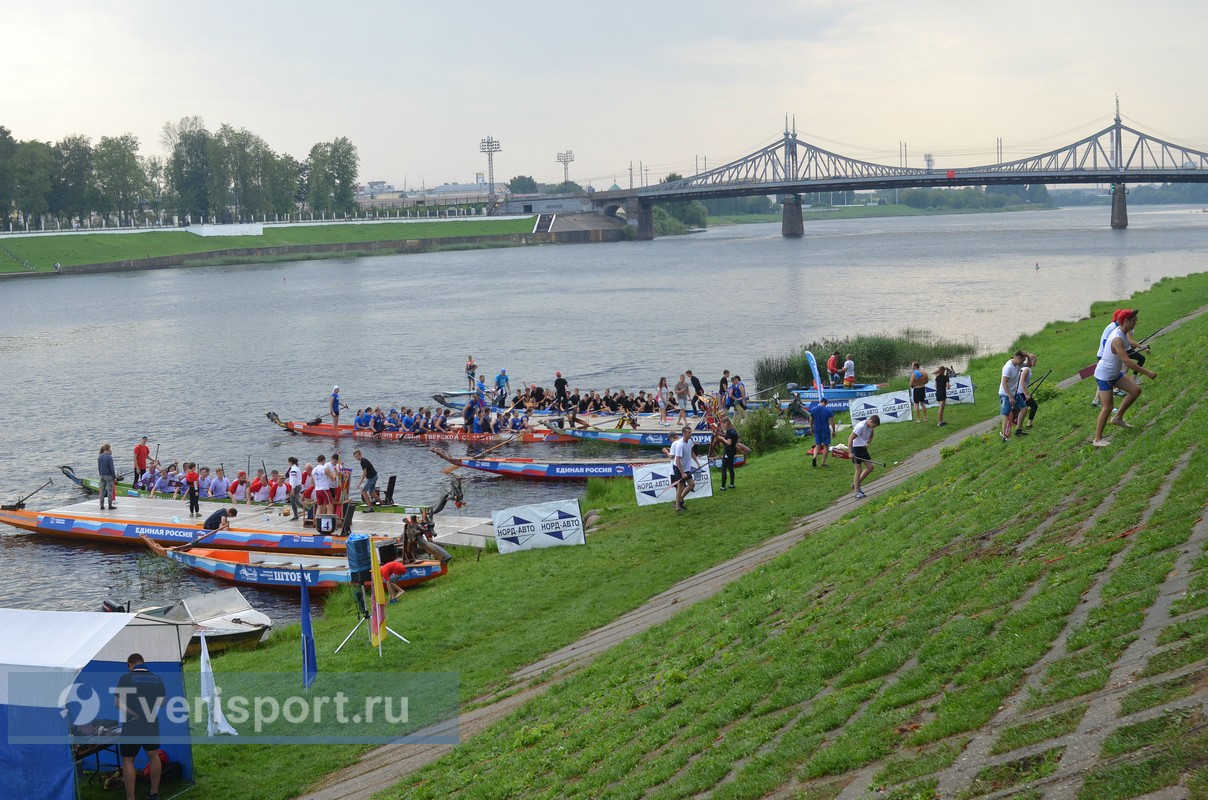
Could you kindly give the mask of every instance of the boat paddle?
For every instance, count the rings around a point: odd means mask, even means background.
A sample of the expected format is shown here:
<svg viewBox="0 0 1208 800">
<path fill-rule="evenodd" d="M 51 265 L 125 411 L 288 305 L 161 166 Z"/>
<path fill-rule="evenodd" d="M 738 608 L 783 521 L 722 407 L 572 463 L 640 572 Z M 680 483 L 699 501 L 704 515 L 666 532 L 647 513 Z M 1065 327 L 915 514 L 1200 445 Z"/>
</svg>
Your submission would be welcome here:
<svg viewBox="0 0 1208 800">
<path fill-rule="evenodd" d="M 1044 381 L 1048 378 L 1052 371 L 1051 368 L 1046 374 L 1036 381 L 1029 383 L 1028 388 L 1029 392 L 1035 392 Z"/>
<path fill-rule="evenodd" d="M 511 437 L 484 451 L 473 457 L 480 458 L 510 443 L 523 433 L 523 430 L 517 430 Z M 462 466 L 459 462 L 458 464 L 453 464 L 441 470 L 443 474 L 451 474 Z"/>
<path fill-rule="evenodd" d="M 3 510 L 10 511 L 22 510 L 25 506 L 25 502 L 30 498 L 48 486 L 53 484 L 53 480 L 48 478 L 47 482 L 13 504 L 7 504 L 3 506 Z"/>
</svg>

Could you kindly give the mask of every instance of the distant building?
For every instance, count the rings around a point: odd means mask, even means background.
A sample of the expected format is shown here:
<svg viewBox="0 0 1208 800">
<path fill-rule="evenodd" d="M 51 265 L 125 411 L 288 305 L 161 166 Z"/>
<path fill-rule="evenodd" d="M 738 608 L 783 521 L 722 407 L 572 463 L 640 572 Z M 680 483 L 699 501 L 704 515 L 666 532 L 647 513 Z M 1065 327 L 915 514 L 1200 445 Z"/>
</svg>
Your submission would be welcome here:
<svg viewBox="0 0 1208 800">
<path fill-rule="evenodd" d="M 488 183 L 449 183 L 417 190 L 399 191 L 391 187 L 373 196 L 363 194 L 356 199 L 362 208 L 426 208 L 456 206 L 485 206 L 489 203 L 491 194 Z M 508 196 L 509 190 L 506 184 L 496 183 L 495 193 L 497 201 L 501 201 Z M 370 182 L 370 186 L 382 182 Z"/>
</svg>

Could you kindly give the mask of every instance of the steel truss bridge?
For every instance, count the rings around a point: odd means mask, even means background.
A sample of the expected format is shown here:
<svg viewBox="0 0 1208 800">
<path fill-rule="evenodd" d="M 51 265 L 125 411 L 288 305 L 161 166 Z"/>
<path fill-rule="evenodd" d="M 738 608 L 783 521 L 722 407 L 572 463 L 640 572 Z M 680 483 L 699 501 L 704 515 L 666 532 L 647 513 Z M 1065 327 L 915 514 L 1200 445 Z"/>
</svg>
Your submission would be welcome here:
<svg viewBox="0 0 1208 800">
<path fill-rule="evenodd" d="M 883 165 L 843 156 L 798 139 L 795 130 L 785 129 L 782 139 L 750 155 L 688 178 L 630 190 L 592 193 L 589 197 L 598 212 L 612 214 L 623 207 L 631 220 L 637 219 L 640 239 L 654 238 L 652 208 L 654 203 L 756 195 L 785 195 L 783 230 L 785 236 L 802 236 L 800 195 L 819 192 L 897 188 L 930 188 L 1016 184 L 1079 184 L 1104 183 L 1113 185 L 1112 228 L 1127 228 L 1125 189 L 1127 183 L 1208 182 L 1208 153 L 1159 139 L 1122 123 L 1118 109 L 1113 124 L 1072 144 L 1028 158 L 983 166 L 956 168 L 918 168 Z"/>
</svg>

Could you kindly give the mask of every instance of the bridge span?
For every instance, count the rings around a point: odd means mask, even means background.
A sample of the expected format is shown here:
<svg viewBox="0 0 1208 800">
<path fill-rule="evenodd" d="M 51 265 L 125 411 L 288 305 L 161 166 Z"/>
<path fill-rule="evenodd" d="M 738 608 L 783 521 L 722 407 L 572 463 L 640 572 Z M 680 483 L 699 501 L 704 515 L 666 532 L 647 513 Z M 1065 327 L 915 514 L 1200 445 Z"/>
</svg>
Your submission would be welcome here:
<svg viewBox="0 0 1208 800">
<path fill-rule="evenodd" d="M 1133 182 L 1208 182 L 1208 153 L 1158 139 L 1123 123 L 1118 108 L 1112 125 L 1067 146 L 1023 159 L 974 167 L 924 169 L 883 165 L 842 156 L 798 139 L 795 130 L 785 129 L 782 139 L 756 152 L 722 166 L 681 180 L 627 190 L 596 192 L 586 195 L 596 212 L 616 216 L 622 209 L 631 223 L 637 226 L 639 239 L 654 239 L 653 208 L 655 203 L 757 195 L 784 195 L 782 235 L 802 237 L 801 195 L 818 192 L 902 188 L 935 188 L 1013 184 L 1082 184 L 1103 183 L 1112 184 L 1111 227 L 1127 228 L 1126 186 Z"/>
</svg>

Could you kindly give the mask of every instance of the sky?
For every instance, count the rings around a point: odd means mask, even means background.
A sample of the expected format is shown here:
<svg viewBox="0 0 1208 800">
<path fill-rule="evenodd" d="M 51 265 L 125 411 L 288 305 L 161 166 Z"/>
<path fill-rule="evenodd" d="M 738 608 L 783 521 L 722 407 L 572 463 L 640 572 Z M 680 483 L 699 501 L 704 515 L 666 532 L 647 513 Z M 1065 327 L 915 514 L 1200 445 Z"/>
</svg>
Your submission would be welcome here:
<svg viewBox="0 0 1208 800">
<path fill-rule="evenodd" d="M 164 154 L 160 138 L 164 123 L 199 115 L 211 131 L 225 123 L 260 135 L 274 150 L 304 159 L 313 144 L 345 136 L 359 149 L 361 181 L 384 180 L 402 189 L 473 180 L 488 167 L 479 142 L 490 135 L 501 144 L 493 162 L 497 182 L 522 174 L 553 184 L 563 179 L 558 153 L 573 151 L 570 180 L 602 189 L 617 184 L 656 182 L 672 171 L 686 175 L 740 158 L 782 137 L 787 117 L 801 139 L 844 155 L 896 166 L 903 141 L 913 167 L 930 151 L 939 167 L 993 163 L 1000 137 L 1005 159 L 1022 158 L 1066 145 L 1110 125 L 1118 96 L 1124 122 L 1178 144 L 1208 151 L 1208 104 L 1203 102 L 1203 32 L 1208 26 L 1208 4 L 1198 0 L 1024 0 L 995 4 L 957 0 L 728 0 L 610 0 L 606 2 L 380 2 L 112 0 L 59 0 L 51 4 L 6 4 L 0 11 L 2 29 L 0 122 L 16 139 L 54 141 L 77 133 L 96 139 L 133 132 L 144 156 Z"/>
</svg>

